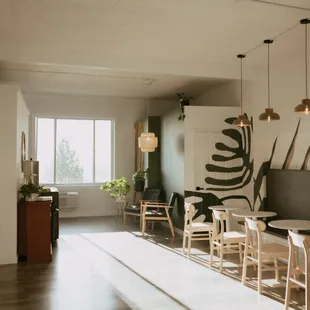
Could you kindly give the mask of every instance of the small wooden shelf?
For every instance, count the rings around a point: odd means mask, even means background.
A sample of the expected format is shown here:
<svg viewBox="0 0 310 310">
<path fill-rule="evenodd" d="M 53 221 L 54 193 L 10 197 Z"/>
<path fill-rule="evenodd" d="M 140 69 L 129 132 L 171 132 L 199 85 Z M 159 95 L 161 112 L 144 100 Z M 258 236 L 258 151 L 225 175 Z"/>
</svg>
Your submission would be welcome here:
<svg viewBox="0 0 310 310">
<path fill-rule="evenodd" d="M 21 202 L 18 205 L 18 251 L 19 261 L 26 261 L 29 263 L 33 263 L 48 262 L 52 261 L 51 234 L 51 202 L 49 201 Z"/>
</svg>

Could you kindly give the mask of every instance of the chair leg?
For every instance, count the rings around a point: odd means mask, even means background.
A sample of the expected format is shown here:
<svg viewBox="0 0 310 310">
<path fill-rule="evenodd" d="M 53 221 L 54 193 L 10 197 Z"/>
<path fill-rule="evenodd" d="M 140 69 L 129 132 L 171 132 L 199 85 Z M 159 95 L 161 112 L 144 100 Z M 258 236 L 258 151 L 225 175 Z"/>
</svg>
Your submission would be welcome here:
<svg viewBox="0 0 310 310">
<path fill-rule="evenodd" d="M 243 244 L 239 243 L 239 261 L 241 266 L 243 261 L 242 252 L 242 245 Z"/>
<path fill-rule="evenodd" d="M 146 225 L 146 220 L 143 219 L 142 224 L 142 234 L 144 237 L 145 233 Z"/>
<path fill-rule="evenodd" d="M 258 254 L 258 278 L 257 276 L 258 280 L 258 293 L 261 294 L 262 292 L 262 265 L 261 256 L 262 255 Z"/>
<path fill-rule="evenodd" d="M 168 218 L 168 221 L 172 236 L 175 237 L 175 234 L 172 221 L 171 218 Z"/>
<path fill-rule="evenodd" d="M 224 251 L 223 246 L 221 243 L 220 250 L 220 271 L 222 274 L 223 270 L 223 259 Z"/>
<path fill-rule="evenodd" d="M 183 237 L 183 254 L 185 252 L 186 242 L 186 237 L 187 237 L 185 232 L 184 230 Z"/>
<path fill-rule="evenodd" d="M 143 217 L 142 216 L 138 217 L 140 218 L 140 229 L 142 232 L 143 226 Z M 136 216 L 133 217 L 136 219 Z"/>
<path fill-rule="evenodd" d="M 244 257 L 243 263 L 242 280 L 242 284 L 245 285 L 246 281 L 247 268 L 248 256 L 248 248 L 247 244 L 245 244 Z"/>
<path fill-rule="evenodd" d="M 278 283 L 280 281 L 279 270 L 278 258 L 276 257 L 274 258 L 275 272 L 275 279 Z"/>
<path fill-rule="evenodd" d="M 123 223 L 125 226 L 126 222 L 126 212 L 124 212 L 123 215 Z"/>
<path fill-rule="evenodd" d="M 210 243 L 210 264 L 209 262 L 210 266 L 208 267 L 212 268 L 213 262 L 214 248 L 213 240 L 211 238 Z"/>
<path fill-rule="evenodd" d="M 310 297 L 309 295 L 310 283 L 308 275 L 306 275 L 305 288 L 305 310 L 310 310 Z"/>
<path fill-rule="evenodd" d="M 191 253 L 191 240 L 192 236 L 191 233 L 189 233 L 188 238 L 188 257 Z"/>
<path fill-rule="evenodd" d="M 291 281 L 289 279 L 289 271 L 288 273 L 286 286 L 285 299 L 285 310 L 289 310 L 290 299 L 291 291 Z M 308 309 L 307 307 L 306 305 L 306 309 Z M 307 296 L 306 294 L 305 296 Z"/>
</svg>

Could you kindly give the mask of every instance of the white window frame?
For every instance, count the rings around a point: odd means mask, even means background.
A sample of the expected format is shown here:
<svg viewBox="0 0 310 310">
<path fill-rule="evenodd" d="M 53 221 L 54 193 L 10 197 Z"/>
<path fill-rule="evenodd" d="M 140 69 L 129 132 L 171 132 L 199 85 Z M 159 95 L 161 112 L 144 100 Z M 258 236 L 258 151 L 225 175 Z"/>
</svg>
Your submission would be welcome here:
<svg viewBox="0 0 310 310">
<path fill-rule="evenodd" d="M 32 121 L 32 134 L 34 143 L 32 145 L 32 153 L 35 154 L 34 158 L 37 158 L 37 152 L 38 146 L 37 148 L 38 141 L 37 137 L 38 129 L 38 119 L 43 118 L 54 119 L 54 176 L 53 174 L 54 183 L 43 183 L 47 186 L 68 187 L 98 186 L 104 182 L 80 183 L 55 183 L 56 177 L 56 150 L 57 120 L 88 120 L 93 121 L 93 179 L 95 182 L 95 147 L 96 149 L 95 142 L 95 121 L 99 121 L 102 120 L 107 121 L 111 121 L 111 180 L 113 180 L 115 176 L 115 119 L 103 118 L 79 117 L 73 116 L 63 117 L 46 115 L 38 114 L 34 114 Z M 40 175 L 39 178 L 40 181 Z"/>
</svg>

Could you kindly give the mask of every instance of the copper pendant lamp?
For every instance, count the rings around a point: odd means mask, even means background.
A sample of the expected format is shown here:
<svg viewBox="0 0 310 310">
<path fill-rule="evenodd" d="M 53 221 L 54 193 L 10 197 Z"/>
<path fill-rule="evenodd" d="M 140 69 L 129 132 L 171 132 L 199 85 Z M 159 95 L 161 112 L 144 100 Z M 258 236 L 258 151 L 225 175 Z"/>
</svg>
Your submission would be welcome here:
<svg viewBox="0 0 310 310">
<path fill-rule="evenodd" d="M 268 50 L 268 106 L 262 114 L 260 114 L 259 119 L 261 121 L 267 121 L 280 120 L 280 117 L 278 113 L 274 112 L 275 111 L 271 108 L 270 107 L 270 53 L 269 48 L 270 50 L 270 44 L 274 43 L 273 42 L 273 40 L 265 40 L 264 43 L 267 44 Z"/>
<path fill-rule="evenodd" d="M 308 115 L 310 110 L 310 99 L 308 99 L 308 64 L 307 45 L 307 38 L 308 34 L 307 33 L 307 27 L 309 23 L 310 25 L 310 19 L 303 19 L 299 22 L 304 25 L 305 25 L 305 61 L 306 85 L 306 98 L 304 99 L 302 99 L 302 103 L 296 106 L 294 110 L 297 113 L 299 113 Z"/>
<path fill-rule="evenodd" d="M 245 114 L 243 114 L 243 101 L 242 103 L 243 90 L 242 85 L 243 87 L 243 65 L 242 61 L 244 57 L 245 59 L 245 55 L 241 54 L 237 55 L 237 56 L 240 60 L 241 70 L 240 89 L 240 104 L 241 112 L 237 119 L 233 122 L 233 125 L 240 127 L 244 127 L 252 125 L 251 124 L 251 122 L 250 122 Z"/>
</svg>

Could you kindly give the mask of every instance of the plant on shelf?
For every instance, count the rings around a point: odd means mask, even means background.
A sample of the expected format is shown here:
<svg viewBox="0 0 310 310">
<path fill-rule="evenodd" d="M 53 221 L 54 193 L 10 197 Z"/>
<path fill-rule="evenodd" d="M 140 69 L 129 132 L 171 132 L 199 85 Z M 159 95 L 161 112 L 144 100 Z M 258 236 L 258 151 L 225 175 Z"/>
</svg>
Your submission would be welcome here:
<svg viewBox="0 0 310 310">
<path fill-rule="evenodd" d="M 132 180 L 134 181 L 135 191 L 139 191 L 143 192 L 144 191 L 145 183 L 146 179 L 148 178 L 149 168 L 145 169 L 147 170 L 137 170 L 133 175 Z"/>
<path fill-rule="evenodd" d="M 121 177 L 121 178 L 110 181 L 104 182 L 102 186 L 101 185 L 100 190 L 102 190 L 110 192 L 110 196 L 113 198 L 116 198 L 116 200 L 121 200 L 125 199 L 126 195 L 128 194 L 130 190 L 130 186 L 125 177 Z"/>
<path fill-rule="evenodd" d="M 192 97 L 188 97 L 183 93 L 177 93 L 178 99 L 178 101 L 180 105 L 181 110 L 181 114 L 178 118 L 179 121 L 183 121 L 185 118 L 184 110 L 184 106 L 189 106 L 190 104 L 190 100 L 194 99 Z"/>
<path fill-rule="evenodd" d="M 37 197 L 41 194 L 40 193 L 44 191 L 43 187 L 38 185 L 36 185 L 33 183 L 25 183 L 20 187 L 19 192 L 22 196 L 21 200 L 26 201 L 36 201 Z"/>
</svg>

